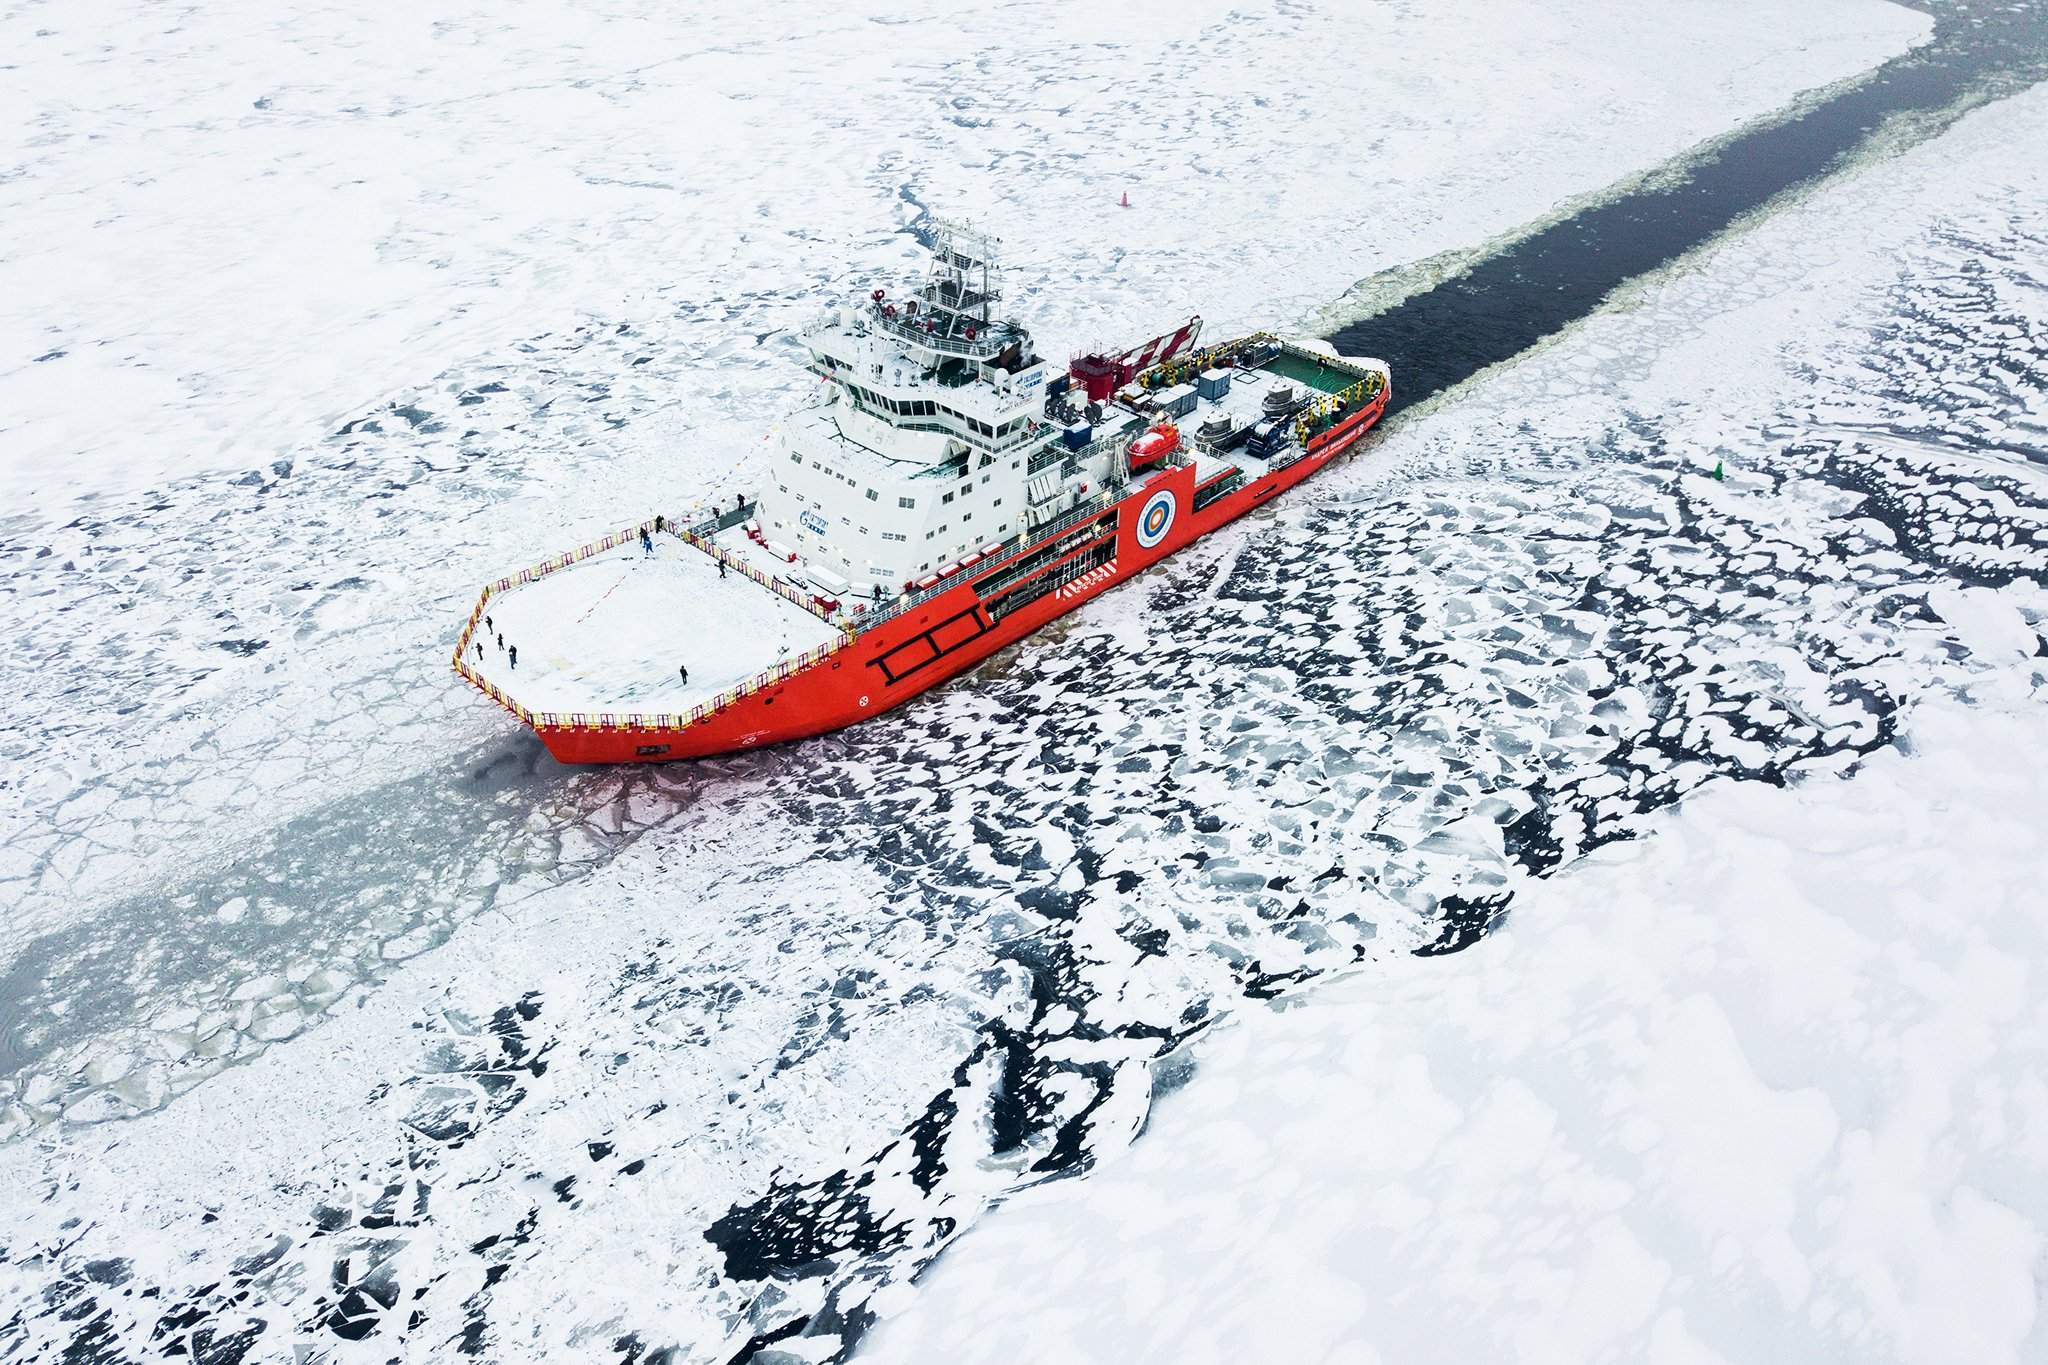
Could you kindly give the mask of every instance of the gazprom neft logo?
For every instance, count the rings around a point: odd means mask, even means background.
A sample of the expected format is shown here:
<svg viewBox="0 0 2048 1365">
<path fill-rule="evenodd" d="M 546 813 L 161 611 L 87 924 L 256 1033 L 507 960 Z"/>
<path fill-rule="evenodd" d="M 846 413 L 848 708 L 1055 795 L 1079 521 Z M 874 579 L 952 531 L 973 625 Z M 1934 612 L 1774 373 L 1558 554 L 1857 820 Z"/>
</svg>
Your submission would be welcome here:
<svg viewBox="0 0 2048 1365">
<path fill-rule="evenodd" d="M 827 533 L 827 524 L 822 517 L 810 510 L 805 510 L 800 513 L 799 520 L 804 529 L 821 536 Z"/>
<path fill-rule="evenodd" d="M 1143 505 L 1138 516 L 1134 535 L 1140 547 L 1148 550 L 1160 545 L 1170 529 L 1176 512 L 1176 502 L 1171 489 L 1161 489 L 1150 496 Z"/>
</svg>

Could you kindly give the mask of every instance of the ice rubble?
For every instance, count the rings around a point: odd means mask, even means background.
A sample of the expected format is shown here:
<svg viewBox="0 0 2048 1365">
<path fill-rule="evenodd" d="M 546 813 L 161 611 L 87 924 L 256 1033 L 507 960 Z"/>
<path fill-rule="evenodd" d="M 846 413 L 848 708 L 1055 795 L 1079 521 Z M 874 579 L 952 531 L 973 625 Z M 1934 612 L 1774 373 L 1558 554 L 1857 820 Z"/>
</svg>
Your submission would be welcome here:
<svg viewBox="0 0 2048 1365">
<path fill-rule="evenodd" d="M 1611 1 L 1264 10 L 1223 0 L 1145 0 L 1079 18 L 1055 0 L 982 7 L 914 0 L 879 13 L 822 6 L 704 8 L 680 25 L 668 4 L 530 0 L 513 24 L 487 4 L 412 10 L 312 4 L 213 4 L 166 24 L 150 5 L 102 5 L 71 14 L 47 0 L 0 15 L 0 48 L 12 54 L 0 118 L 30 133 L 0 158 L 0 494 L 9 508 L 213 471 L 258 471 L 419 378 L 584 321 L 703 309 L 689 333 L 702 360 L 741 366 L 804 311 L 914 257 L 878 218 L 918 202 L 989 215 L 1015 255 L 1015 302 L 1062 345 L 1081 329 L 1119 336 L 1199 307 L 1213 323 L 1296 322 L 1366 273 L 1483 240 L 1892 53 L 1927 32 L 1925 16 L 1868 0 L 1732 0 L 1650 10 Z M 1515 53 L 1474 80 L 1466 53 Z M 718 376 L 700 376 L 682 396 L 716 403 Z M 446 422 L 445 395 L 428 394 L 414 411 Z"/>
<path fill-rule="evenodd" d="M 1886 744 L 1928 695 L 2017 702 L 2042 682 L 2004 634 L 1942 618 L 1929 601 L 1960 581 L 2040 627 L 2042 604 L 2024 548 L 2043 543 L 2041 494 L 2009 465 L 1960 463 L 1944 438 L 2026 412 L 2040 329 L 1989 337 L 1983 396 L 1900 391 L 1882 329 L 1903 312 L 2023 314 L 2036 293 L 2022 262 L 2042 254 L 2039 189 L 2006 183 L 2006 148 L 2039 140 L 2048 117 L 2035 99 L 2005 106 L 1733 245 L 1625 317 L 1602 320 L 1378 450 L 1400 474 L 1359 473 L 1211 544 L 943 695 L 831 742 L 718 766 L 521 788 L 518 752 L 480 746 L 475 789 L 398 769 L 305 834 L 341 844 L 250 861 L 229 887 L 184 890 L 206 916 L 242 894 L 249 922 L 310 879 L 332 912 L 213 966 L 218 938 L 158 931 L 162 995 L 218 993 L 280 972 L 268 956 L 327 954 L 372 981 L 377 944 L 454 937 L 286 1048 L 262 1048 L 155 1116 L 0 1150 L 0 1175 L 34 1197 L 11 1217 L 0 1301 L 20 1305 L 30 1359 L 57 1354 L 72 1338 L 374 1355 L 472 1344 L 507 1361 L 600 1350 L 838 1354 L 994 1196 L 1117 1153 L 1149 1112 L 1155 1059 L 1230 1011 L 1356 964 L 1401 982 L 1409 949 L 1468 938 L 1564 858 L 1645 831 L 1659 807 L 1721 775 L 1776 783 L 1854 765 Z M 534 364 L 568 371 L 521 397 L 479 374 L 451 377 L 449 392 L 498 423 L 468 475 L 512 481 L 513 429 L 570 394 L 630 413 L 659 387 L 579 392 L 650 343 L 603 328 L 578 335 Z M 87 970 L 129 960 L 107 943 L 41 938 L 35 965 L 50 999 L 93 1001 Z M 446 860 L 423 868 L 405 812 L 456 820 Z M 1687 337 L 1747 378 L 1702 395 Z M 320 870 L 359 842 L 369 855 L 354 886 Z M 493 536 L 545 514 L 514 502 L 492 510 Z M 450 450 L 417 433 L 355 450 Z M 1961 273 L 1978 287 L 1959 299 L 1917 280 Z M 558 428 L 595 441 L 603 420 L 572 413 Z M 387 705 L 402 717 L 419 689 L 393 677 Z M 1718 449 L 1738 472 L 1726 485 L 1703 476 Z M 34 1104 L 75 1096 L 61 1068 Z M 1835 394 L 1827 424 L 1808 405 L 1815 384 Z M 318 481 L 294 516 L 323 517 Z M 293 473 L 259 495 L 289 503 Z"/>
<path fill-rule="evenodd" d="M 1076 51 L 1018 5 L 910 29 L 845 15 L 806 37 L 780 12 L 727 9 L 661 41 L 656 11 L 545 9 L 521 27 L 310 9 L 212 7 L 167 29 L 140 14 L 77 29 L 38 10 L 8 16 L 27 75 L 8 86 L 45 129 L 6 202 L 9 331 L 68 352 L 0 379 L 0 395 L 56 393 L 67 360 L 183 376 L 175 411 L 133 421 L 114 391 L 46 426 L 31 402 L 1 434 L 27 515 L 0 540 L 22 626 L 0 661 L 0 873 L 0 959 L 13 965 L 15 1075 L 82 1098 L 76 1077 L 97 1054 L 148 1055 L 175 1091 L 225 1062 L 170 1054 L 144 1021 L 167 1008 L 219 1009 L 242 979 L 297 969 L 370 984 L 474 915 L 587 871 L 675 813 L 705 781 L 766 783 L 788 759 L 773 757 L 706 775 L 562 775 L 439 666 L 478 583 L 659 508 L 659 490 L 738 488 L 806 382 L 786 356 L 786 333 L 879 271 L 917 268 L 914 244 L 876 220 L 926 201 L 1003 219 L 1017 303 L 1053 349 L 1200 304 L 1213 327 L 1291 321 L 1362 273 L 1494 234 L 1903 47 L 1926 31 L 1923 15 L 1854 0 L 1791 11 L 1756 0 L 1663 14 L 1582 0 L 1575 7 L 1484 5 L 1434 13 L 1256 14 L 1220 4 L 1126 6 Z M 1196 144 L 1203 174 L 1122 217 L 1082 213 L 1102 184 Z M 1399 100 L 1259 95 L 1245 108 L 1219 106 L 1217 90 L 1353 91 L 1366 41 L 1400 48 Z M 141 257 L 181 262 L 146 322 L 94 278 L 125 279 Z M 213 114 L 149 141 L 154 177 L 123 179 L 151 107 L 181 101 Z M 1463 78 L 1478 35 L 1514 41 L 1530 84 Z M 243 112 L 213 73 L 259 53 L 272 79 Z M 1366 159 L 1277 161 L 1264 148 L 1326 146 L 1332 138 L 1372 149 Z M 144 492 L 92 497 L 94 469 L 165 480 Z M 753 100 L 763 62 L 820 95 Z M 327 189 L 359 180 L 378 211 L 326 213 Z M 104 271 L 33 271 L 52 251 L 90 248 Z M 261 936 L 213 915 L 237 896 L 263 906 Z M 66 63 L 89 41 L 106 84 L 78 86 Z M 265 192 L 179 199 L 214 174 Z M 85 235 L 71 215 L 98 195 L 115 214 Z M 678 250 L 669 204 L 689 194 L 690 249 Z M 1350 24 L 1352 40 L 1307 42 L 1306 29 Z M 645 158 L 647 176 L 607 173 L 617 156 Z M 1239 241 L 1227 271 L 1212 258 L 1219 235 Z M 240 474 L 179 479 L 230 459 Z M 308 414 L 340 412 L 323 442 Z M 231 1059 L 262 1049 L 238 1034 Z"/>
<path fill-rule="evenodd" d="M 1417 970 L 1342 983 L 1207 1035 L 1177 1062 L 1195 1078 L 1156 1106 L 1144 1138 L 1088 1177 L 1020 1194 L 939 1261 L 857 1358 L 866 1361 L 1592 1360 L 1805 1360 L 2018 1362 L 2039 1357 L 2037 1262 L 2048 1212 L 2048 1160 L 2030 1136 L 2048 1121 L 2048 925 L 2041 921 L 2037 831 L 2048 818 L 2048 708 L 1935 704 L 1914 716 L 1914 756 L 1878 755 L 1847 782 L 1719 785 L 1635 842 L 1522 892 L 1509 924 L 1477 949 Z"/>
<path fill-rule="evenodd" d="M 209 1082 L 204 1096 L 103 1140 L 78 1132 L 55 1169 L 14 1173 L 44 1197 L 21 1215 L 18 1247 L 63 1246 L 75 1213 L 162 1223 L 165 1234 L 9 1263 L 18 1285 L 124 1338 L 168 1320 L 185 1340 L 479 1340 L 510 1360 L 606 1343 L 726 1348 L 801 1328 L 790 1349 L 833 1354 L 874 1314 L 900 1306 L 906 1274 L 1017 1181 L 1114 1155 L 1146 1114 L 1155 1058 L 1241 1002 L 1363 960 L 1387 990 L 1410 990 L 1399 951 L 1476 925 L 1417 913 L 1458 898 L 1477 922 L 1563 857 L 1649 828 L 1657 807 L 1719 773 L 1779 782 L 1856 764 L 1889 742 L 1919 696 L 2019 704 L 2042 685 L 2039 663 L 2013 649 L 2012 616 L 2039 632 L 2041 591 L 2003 552 L 2043 541 L 2041 497 L 2010 469 L 1958 466 L 1938 438 L 1996 405 L 1902 398 L 1886 370 L 1865 365 L 1895 312 L 1927 305 L 1915 280 L 1991 254 L 2031 260 L 2048 207 L 1997 182 L 2004 149 L 2048 125 L 2045 102 L 2030 96 L 1727 247 L 1635 314 L 1606 318 L 1387 446 L 1412 467 L 1238 531 L 979 680 L 813 754 L 781 792 L 730 786 L 669 838 L 636 842 L 580 885 L 506 905 L 324 1030 Z M 1672 413 L 1667 426 L 1621 416 L 1574 357 L 1601 345 L 1640 365 L 1629 394 Z M 1832 407 L 1884 418 L 1882 444 L 1827 437 L 1806 412 L 1804 371 L 1825 374 Z M 2010 314 L 2034 297 L 2025 271 L 1981 268 L 1982 293 L 1957 307 Z M 1700 402 L 1682 335 L 1756 378 Z M 1366 1097 L 1456 1125 L 1409 1064 Z M 1609 1224 L 1576 1250 L 1596 1270 L 1645 1264 Z M 1555 1298 L 1529 1331 L 1605 1331 L 1613 1321 Z M 1335 1324 L 1352 1294 L 1329 1272 L 1304 1334 Z M 1488 1173 L 1484 1124 L 1436 1157 Z M 1473 1121 L 1542 1124 L 1537 1105 L 1509 1094 Z M 1833 266 L 1800 259 L 1810 242 L 1842 243 L 1852 216 L 1864 234 Z M 1587 1167 L 1557 1197 L 1597 1197 L 1618 1178 Z M 79 1317 L 29 1318 L 33 1341 L 55 1347 Z M 1789 1273 L 1766 1224 L 1743 1225 L 1770 1270 Z M 1566 443 L 1513 434 L 1508 415 L 1538 414 Z M 1808 1102 L 1789 1119 L 1793 1154 L 1815 1150 Z M 122 1289 L 185 1285 L 143 1313 Z M 1727 484 L 1700 472 L 1715 448 L 1736 456 Z M 1651 1320 L 1652 1346 L 1706 1326 Z M 2003 354 L 2038 356 L 2041 332 L 2023 329 Z M 1422 987 L 1420 1037 L 1448 1005 Z M 328 1107 L 305 1110 L 313 1077 L 329 1078 Z M 1471 1274 L 1449 1286 L 1476 1295 L 1507 1291 Z M 1367 1212 L 1398 1220 L 1398 1189 Z M 1657 1285 L 1618 1277 L 1639 1302 Z"/>
</svg>

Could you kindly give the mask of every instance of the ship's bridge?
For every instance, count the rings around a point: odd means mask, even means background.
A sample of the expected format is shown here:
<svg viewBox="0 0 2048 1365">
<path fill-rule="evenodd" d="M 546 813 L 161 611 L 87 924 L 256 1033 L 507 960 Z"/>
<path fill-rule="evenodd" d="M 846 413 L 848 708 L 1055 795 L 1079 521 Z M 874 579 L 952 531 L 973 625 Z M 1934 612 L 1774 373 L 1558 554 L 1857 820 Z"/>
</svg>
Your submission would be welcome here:
<svg viewBox="0 0 2048 1365">
<path fill-rule="evenodd" d="M 759 490 L 761 534 L 791 560 L 823 565 L 836 580 L 893 588 L 984 544 L 1016 533 L 1046 494 L 1029 486 L 1041 467 L 1035 457 L 1059 435 L 1046 419 L 1044 390 L 1052 370 L 1034 351 L 1029 330 L 993 312 L 998 299 L 994 240 L 960 224 L 940 223 L 935 229 L 928 277 L 899 299 L 880 287 L 850 306 L 833 310 L 803 335 L 813 370 L 830 383 L 826 403 L 786 425 L 771 479 Z"/>
</svg>

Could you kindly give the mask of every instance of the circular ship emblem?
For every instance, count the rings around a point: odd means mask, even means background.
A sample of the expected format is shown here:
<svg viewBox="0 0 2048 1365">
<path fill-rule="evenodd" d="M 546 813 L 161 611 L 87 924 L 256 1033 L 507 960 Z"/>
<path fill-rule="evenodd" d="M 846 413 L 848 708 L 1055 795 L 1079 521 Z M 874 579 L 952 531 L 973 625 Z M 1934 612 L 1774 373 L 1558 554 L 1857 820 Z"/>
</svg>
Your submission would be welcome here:
<svg viewBox="0 0 2048 1365">
<path fill-rule="evenodd" d="M 1135 534 L 1138 544 L 1145 549 L 1155 548 L 1165 537 L 1173 522 L 1176 508 L 1175 498 L 1170 490 L 1162 489 L 1148 498 L 1139 512 Z"/>
</svg>

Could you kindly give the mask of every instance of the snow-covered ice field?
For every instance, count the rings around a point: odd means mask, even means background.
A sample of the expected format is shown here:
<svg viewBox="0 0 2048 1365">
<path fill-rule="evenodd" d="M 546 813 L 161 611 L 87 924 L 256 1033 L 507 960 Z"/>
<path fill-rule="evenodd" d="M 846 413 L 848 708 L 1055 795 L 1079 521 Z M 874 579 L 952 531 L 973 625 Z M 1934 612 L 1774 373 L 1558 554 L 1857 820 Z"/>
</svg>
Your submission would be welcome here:
<svg viewBox="0 0 2048 1365">
<path fill-rule="evenodd" d="M 801 383 L 771 339 L 879 273 L 922 263 L 895 229 L 907 204 L 987 217 L 1004 235 L 1015 271 L 1010 301 L 1058 343 L 1082 330 L 1121 339 L 1200 309 L 1214 326 L 1298 321 L 1370 272 L 1483 241 L 1818 85 L 1863 69 L 1926 32 L 1925 17 L 1870 0 L 1681 0 L 1649 10 L 1612 1 L 1246 6 L 1231 0 L 1144 0 L 1079 14 L 1057 0 L 762 8 L 548 0 L 435 8 L 242 1 L 173 10 L 126 0 L 27 0 L 0 14 L 0 128 L 0 341 L 0 500 L 11 509 L 204 472 L 258 472 L 401 394 L 444 383 L 600 319 L 635 326 L 652 355 L 650 376 L 594 365 L 591 382 L 649 379 L 684 430 L 723 426 L 751 404 L 779 410 Z M 678 451 L 631 401 L 641 478 L 710 475 L 746 450 Z"/>
<path fill-rule="evenodd" d="M 1914 717 L 1913 756 L 1878 755 L 1847 781 L 1721 784 L 1648 832 L 1525 892 L 1503 930 L 1469 952 L 1331 986 L 1208 1035 L 1190 1048 L 1141 1140 L 1083 1181 L 1047 1184 L 1008 1203 L 942 1259 L 859 1358 L 881 1362 L 1492 1361 L 2026 1361 L 2040 1358 L 2038 1267 L 2048 1206 L 2048 937 L 2036 845 L 2048 798 L 2048 707 L 1933 705 Z"/>
<path fill-rule="evenodd" d="M 1013 300 L 1054 350 L 1176 309 L 1221 327 L 1299 323 L 1372 272 L 1484 242 L 1918 40 L 1925 17 L 1881 4 L 1143 7 L 1107 17 L 1079 44 L 1032 6 L 962 12 L 957 26 L 833 13 L 576 20 L 566 7 L 512 27 L 226 8 L 65 36 L 68 11 L 10 14 L 5 87 L 37 132 L 0 181 L 0 367 L 13 651 L 0 659 L 0 1347 L 21 1357 L 827 1359 L 868 1337 L 879 1356 L 920 1359 L 978 1331 L 1028 1359 L 1053 1342 L 1233 1359 L 1279 1310 L 1245 1258 L 1294 1256 L 1291 1344 L 1400 1359 L 1443 1342 L 1487 1358 L 2030 1360 L 2044 1155 L 2029 1125 L 2041 1021 L 2028 991 L 2037 784 L 2017 761 L 2041 732 L 2048 138 L 2039 92 L 1993 105 L 1903 154 L 1852 169 L 967 681 L 847 734 L 801 747 L 634 773 L 564 771 L 446 669 L 447 649 L 480 581 L 668 504 L 675 486 L 729 497 L 759 460 L 763 416 L 800 399 L 785 337 L 821 301 L 911 264 L 894 227 L 931 205 L 1000 221 L 1014 253 Z M 120 309 L 120 263 L 199 253 L 159 310 Z M 1159 1219 L 1176 1258 L 1083 1277 L 1119 1254 L 1101 1219 Z M 1313 1124 L 1323 1087 L 1349 1086 L 1310 1154 L 1249 1128 Z M 2005 796 L 1913 820 L 1974 763 Z M 1162 1200 L 1233 1152 L 1192 1232 Z M 67 80 L 63 41 L 106 49 L 99 84 Z M 223 54 L 264 87 L 228 113 Z M 990 1200 L 1112 1163 L 984 1218 Z M 375 212 L 315 212 L 359 181 Z"/>
</svg>

